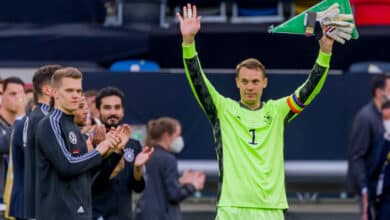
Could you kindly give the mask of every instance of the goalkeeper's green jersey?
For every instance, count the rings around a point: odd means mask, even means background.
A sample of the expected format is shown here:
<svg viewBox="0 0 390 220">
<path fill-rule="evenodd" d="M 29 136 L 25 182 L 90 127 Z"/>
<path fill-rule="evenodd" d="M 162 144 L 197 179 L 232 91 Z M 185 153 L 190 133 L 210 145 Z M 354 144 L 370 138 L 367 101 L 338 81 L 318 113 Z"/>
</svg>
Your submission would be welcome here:
<svg viewBox="0 0 390 220">
<path fill-rule="evenodd" d="M 219 168 L 220 185 L 218 195 L 218 207 L 242 207 L 261 208 L 284 209 L 288 208 L 285 189 L 283 148 L 284 144 L 284 126 L 301 112 L 313 99 L 317 95 L 324 83 L 327 75 L 330 59 L 330 54 L 320 53 L 311 73 L 305 83 L 290 95 L 276 100 L 269 100 L 261 104 L 261 108 L 254 110 L 249 110 L 239 102 L 223 96 L 219 94 L 203 73 L 194 44 L 188 45 L 183 45 L 183 56 L 186 75 L 197 101 L 206 114 L 212 124 Z"/>
</svg>

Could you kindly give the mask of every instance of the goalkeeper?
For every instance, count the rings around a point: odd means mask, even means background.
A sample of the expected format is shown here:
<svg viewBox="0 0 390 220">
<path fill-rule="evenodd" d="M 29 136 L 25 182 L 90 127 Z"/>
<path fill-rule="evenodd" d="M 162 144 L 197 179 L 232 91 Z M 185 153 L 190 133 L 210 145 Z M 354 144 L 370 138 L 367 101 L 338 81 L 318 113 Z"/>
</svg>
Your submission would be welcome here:
<svg viewBox="0 0 390 220">
<path fill-rule="evenodd" d="M 183 41 L 182 45 L 184 66 L 187 78 L 196 99 L 212 124 L 220 173 L 217 210 L 217 220 L 249 220 L 258 219 L 277 220 L 284 219 L 284 210 L 288 208 L 284 182 L 283 140 L 284 126 L 298 115 L 315 97 L 320 91 L 324 84 L 328 72 L 332 49 L 334 41 L 330 36 L 338 31 L 338 25 L 349 26 L 349 22 L 338 20 L 334 27 L 331 22 L 321 28 L 323 35 L 319 41 L 320 51 L 313 68 L 307 80 L 289 96 L 278 99 L 261 102 L 262 93 L 268 82 L 265 67 L 257 60 L 253 58 L 247 59 L 238 64 L 236 70 L 236 84 L 240 94 L 240 100 L 236 101 L 221 95 L 208 80 L 202 69 L 195 47 L 194 39 L 200 28 L 201 18 L 197 16 L 196 6 L 186 5 L 183 9 L 183 15 L 176 13 L 180 23 L 180 28 Z M 348 41 L 349 35 L 336 35 Z M 323 17 L 319 21 L 329 21 L 328 17 Z"/>
</svg>

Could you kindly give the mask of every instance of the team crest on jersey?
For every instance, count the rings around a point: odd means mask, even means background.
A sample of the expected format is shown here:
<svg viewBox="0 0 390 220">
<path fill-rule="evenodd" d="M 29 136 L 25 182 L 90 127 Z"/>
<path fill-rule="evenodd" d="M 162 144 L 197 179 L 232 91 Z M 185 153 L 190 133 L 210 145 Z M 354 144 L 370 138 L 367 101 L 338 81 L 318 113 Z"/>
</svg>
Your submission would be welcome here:
<svg viewBox="0 0 390 220">
<path fill-rule="evenodd" d="M 69 141 L 73 144 L 77 144 L 77 138 L 76 134 L 72 131 L 70 131 L 69 134 Z"/>
<path fill-rule="evenodd" d="M 125 152 L 124 155 L 126 161 L 130 163 L 134 161 L 134 150 L 130 148 L 127 148 L 123 151 Z"/>
<path fill-rule="evenodd" d="M 268 112 L 264 115 L 264 119 L 265 123 L 270 124 L 271 124 L 272 120 L 272 118 Z"/>
</svg>

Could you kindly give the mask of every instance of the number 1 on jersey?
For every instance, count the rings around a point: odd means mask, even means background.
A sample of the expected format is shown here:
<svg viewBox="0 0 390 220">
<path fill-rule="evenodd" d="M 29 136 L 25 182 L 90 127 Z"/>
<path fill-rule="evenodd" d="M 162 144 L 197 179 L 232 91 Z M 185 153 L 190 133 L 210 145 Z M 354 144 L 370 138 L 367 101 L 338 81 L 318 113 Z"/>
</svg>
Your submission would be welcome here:
<svg viewBox="0 0 390 220">
<path fill-rule="evenodd" d="M 255 129 L 251 129 L 248 131 L 252 133 L 252 139 L 250 143 L 249 141 L 249 144 L 254 145 L 258 144 L 255 142 L 256 138 L 255 135 L 256 137 Z"/>
</svg>

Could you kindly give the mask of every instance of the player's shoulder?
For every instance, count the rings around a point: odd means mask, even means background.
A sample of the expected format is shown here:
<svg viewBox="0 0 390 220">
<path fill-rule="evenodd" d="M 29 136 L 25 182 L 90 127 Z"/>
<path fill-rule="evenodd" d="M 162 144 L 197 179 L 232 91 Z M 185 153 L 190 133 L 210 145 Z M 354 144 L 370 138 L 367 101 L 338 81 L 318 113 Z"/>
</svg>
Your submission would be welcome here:
<svg viewBox="0 0 390 220">
<path fill-rule="evenodd" d="M 225 108 L 227 109 L 233 110 L 235 109 L 239 109 L 241 106 L 240 102 L 229 97 L 223 97 L 223 99 L 225 103 L 224 103 L 225 105 L 224 106 L 229 108 Z"/>
<path fill-rule="evenodd" d="M 43 125 L 47 126 L 60 121 L 62 114 L 60 111 L 55 111 L 57 112 L 53 112 L 45 116 L 36 118 L 37 121 L 36 122 L 40 124 L 42 127 Z"/>
<path fill-rule="evenodd" d="M 31 123 L 32 122 L 38 121 L 45 117 L 45 115 L 39 107 L 35 108 L 29 115 L 29 119 Z"/>
<path fill-rule="evenodd" d="M 155 150 L 153 154 L 157 157 L 160 162 L 164 164 L 170 163 L 175 164 L 177 163 L 175 155 L 166 150 L 159 146 L 155 146 Z"/>
<path fill-rule="evenodd" d="M 286 102 L 286 98 L 282 98 L 278 99 L 269 99 L 263 102 L 263 108 L 273 109 L 277 109 L 280 105 L 281 102 Z"/>
<path fill-rule="evenodd" d="M 24 117 L 16 119 L 14 122 L 14 127 L 24 126 L 24 124 L 26 120 L 28 117 L 29 116 L 24 116 Z"/>
<path fill-rule="evenodd" d="M 370 102 L 365 105 L 356 113 L 355 118 L 357 120 L 369 120 L 374 117 L 376 117 L 378 111 L 375 106 L 374 103 Z"/>
<path fill-rule="evenodd" d="M 22 131 L 24 127 L 25 122 L 27 118 L 28 117 L 23 117 L 23 118 L 16 120 L 15 121 L 13 125 L 14 130 L 17 131 Z"/>
<path fill-rule="evenodd" d="M 141 151 L 142 149 L 142 147 L 140 141 L 136 140 L 137 139 L 130 138 L 127 144 L 126 143 L 126 148 L 131 148 L 135 150 L 137 152 Z"/>
</svg>

